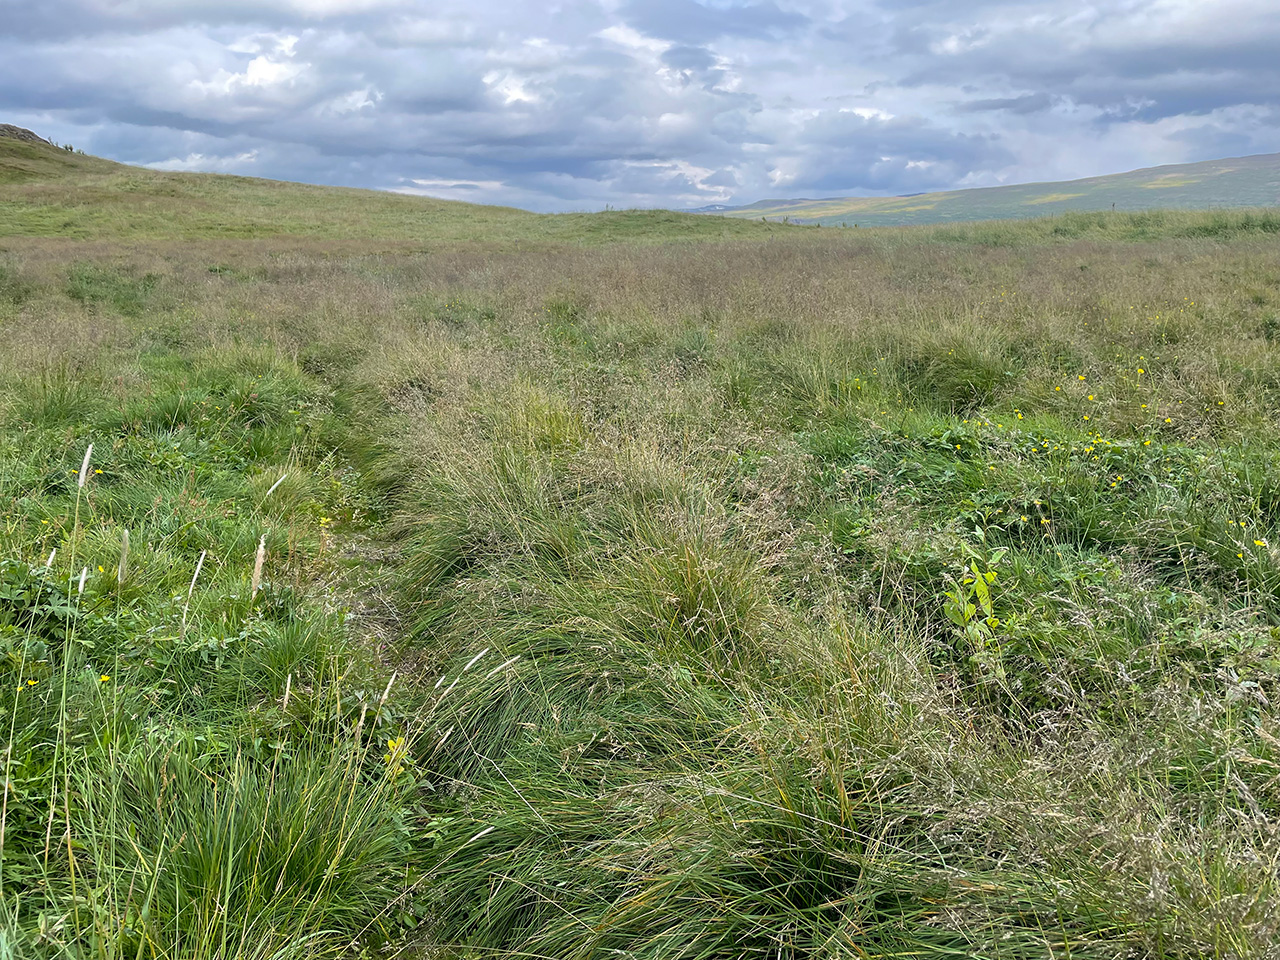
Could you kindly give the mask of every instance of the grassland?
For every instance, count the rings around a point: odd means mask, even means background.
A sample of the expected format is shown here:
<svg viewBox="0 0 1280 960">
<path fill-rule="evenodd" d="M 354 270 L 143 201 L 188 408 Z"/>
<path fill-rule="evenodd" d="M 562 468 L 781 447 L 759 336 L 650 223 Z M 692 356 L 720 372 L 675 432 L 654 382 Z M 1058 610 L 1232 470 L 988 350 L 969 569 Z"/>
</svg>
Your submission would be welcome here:
<svg viewBox="0 0 1280 960">
<path fill-rule="evenodd" d="M 36 151 L 12 155 L 41 169 L 0 186 L 6 236 L 0 239 L 0 718 L 5 724 L 0 958 L 544 957 L 549 958 L 1155 957 L 1273 958 L 1280 933 L 1280 243 L 1268 212 L 1079 216 L 931 229 L 831 231 L 742 223 L 727 237 L 677 215 L 625 214 L 559 219 L 349 192 L 148 173 Z M 257 224 L 245 235 L 193 226 L 215 212 L 221 223 Z M 208 213 L 180 218 L 193 196 L 209 197 Z M 64 215 L 80 226 L 63 237 L 45 227 Z"/>
<path fill-rule="evenodd" d="M 829 226 L 876 226 L 945 223 L 1017 218 L 1035 218 L 1053 214 L 1107 211 L 1141 212 L 1162 209 L 1223 209 L 1280 205 L 1280 153 L 1171 165 L 1063 182 L 1033 183 L 929 193 L 898 197 L 849 197 L 814 200 L 766 200 L 718 211 L 729 217 L 796 221 Z"/>
<path fill-rule="evenodd" d="M 0 238 L 41 237 L 117 242 L 170 240 L 176 242 L 275 238 L 350 245 L 362 251 L 447 249 L 459 244 L 499 249 L 534 242 L 585 244 L 626 239 L 638 243 L 735 237 L 757 233 L 753 225 L 674 214 L 666 211 L 629 211 L 589 215 L 538 215 L 511 208 L 475 205 L 379 192 L 332 188 L 232 176 L 156 172 L 15 140 L 0 140 Z"/>
</svg>

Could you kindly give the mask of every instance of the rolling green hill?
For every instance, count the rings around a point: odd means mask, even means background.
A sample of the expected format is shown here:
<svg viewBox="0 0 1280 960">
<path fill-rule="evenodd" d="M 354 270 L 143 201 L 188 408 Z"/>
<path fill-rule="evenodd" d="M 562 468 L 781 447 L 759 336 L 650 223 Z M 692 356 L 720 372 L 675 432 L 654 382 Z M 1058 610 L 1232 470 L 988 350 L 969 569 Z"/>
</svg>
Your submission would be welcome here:
<svg viewBox="0 0 1280 960">
<path fill-rule="evenodd" d="M 763 233 L 757 226 L 662 210 L 634 210 L 587 214 L 540 215 L 508 207 L 472 204 L 370 190 L 330 187 L 217 174 L 162 172 L 73 153 L 38 139 L 19 139 L 0 133 L 0 238 L 36 236 L 109 240 L 306 238 L 348 242 L 375 240 L 384 245 L 455 245 L 461 243 L 498 247 L 532 241 L 555 243 L 663 242 L 685 238 L 715 239 Z"/>
<path fill-rule="evenodd" d="M 1153 209 L 1205 209 L 1225 207 L 1259 207 L 1280 204 L 1280 153 L 1148 168 L 1118 174 L 1059 182 L 1036 183 L 890 197 L 769 200 L 707 212 L 729 217 L 779 219 L 833 226 L 879 226 L 1040 217 L 1068 211 L 1139 211 Z"/>
</svg>

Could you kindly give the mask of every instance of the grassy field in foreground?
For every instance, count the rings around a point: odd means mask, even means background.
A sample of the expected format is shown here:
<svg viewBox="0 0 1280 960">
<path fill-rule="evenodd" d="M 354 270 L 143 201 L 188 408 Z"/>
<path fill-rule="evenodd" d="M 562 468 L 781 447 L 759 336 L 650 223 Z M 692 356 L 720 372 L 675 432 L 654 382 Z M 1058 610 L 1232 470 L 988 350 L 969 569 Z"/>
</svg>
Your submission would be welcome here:
<svg viewBox="0 0 1280 960">
<path fill-rule="evenodd" d="M 679 217 L 656 218 L 642 239 L 587 217 L 557 222 L 515 214 L 502 244 L 460 239 L 424 216 L 413 244 L 378 235 L 194 236 L 178 245 L 171 225 L 54 238 L 37 229 L 0 238 L 0 721 L 7 725 L 0 813 L 0 958 L 653 958 L 1275 958 L 1280 924 L 1280 246 L 1263 213 L 1065 219 L 891 232 L 771 229 L 691 238 Z M 19 183 L 32 207 L 66 205 L 85 188 L 71 173 Z M 337 224 L 361 221 L 365 196 L 293 188 Z M 232 180 L 191 187 L 220 192 L 227 219 L 243 216 Z"/>
</svg>

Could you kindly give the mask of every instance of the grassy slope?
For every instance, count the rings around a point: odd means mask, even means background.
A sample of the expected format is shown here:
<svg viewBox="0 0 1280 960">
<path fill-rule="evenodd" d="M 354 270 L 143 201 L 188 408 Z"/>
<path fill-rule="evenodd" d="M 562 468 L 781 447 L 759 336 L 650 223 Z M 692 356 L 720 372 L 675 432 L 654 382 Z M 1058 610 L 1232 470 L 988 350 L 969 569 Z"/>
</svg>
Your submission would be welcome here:
<svg viewBox="0 0 1280 960">
<path fill-rule="evenodd" d="M 389 943 L 423 956 L 694 957 L 1268 957 L 1275 944 L 1280 802 L 1280 593 L 1280 246 L 1266 214 L 1125 215 L 858 233 L 741 225 L 741 237 L 693 236 L 689 217 L 545 217 L 358 193 L 134 171 L 39 151 L 15 191 L 35 226 L 0 240 L 0 714 L 9 727 L 0 876 L 0 956 L 324 957 Z M 278 194 L 271 235 L 199 234 L 176 246 L 187 195 L 216 196 L 219 223 L 248 224 Z M 44 234 L 53 207 L 76 215 L 81 237 Z M 465 235 L 466 217 L 494 217 L 503 240 Z M 368 236 L 401 216 L 403 233 Z"/>
<path fill-rule="evenodd" d="M 1179 165 L 1170 165 L 1072 181 L 1026 184 L 925 194 L 909 197 L 867 198 L 780 201 L 766 200 L 724 212 L 725 216 L 745 218 L 789 218 L 832 226 L 848 225 L 873 226 L 940 223 L 1009 218 L 1037 218 L 1072 211 L 1134 211 L 1157 209 L 1192 209 L 1275 206 L 1280 203 L 1280 153 Z"/>
<path fill-rule="evenodd" d="M 373 191 L 332 188 L 230 176 L 157 172 L 0 137 L 0 237 L 52 237 L 121 241 L 291 238 L 382 243 L 387 246 L 479 244 L 498 246 L 521 241 L 584 243 L 603 241 L 746 236 L 760 232 L 747 226 L 661 211 L 626 211 L 592 215 L 537 215 L 510 208 L 458 203 Z"/>
</svg>

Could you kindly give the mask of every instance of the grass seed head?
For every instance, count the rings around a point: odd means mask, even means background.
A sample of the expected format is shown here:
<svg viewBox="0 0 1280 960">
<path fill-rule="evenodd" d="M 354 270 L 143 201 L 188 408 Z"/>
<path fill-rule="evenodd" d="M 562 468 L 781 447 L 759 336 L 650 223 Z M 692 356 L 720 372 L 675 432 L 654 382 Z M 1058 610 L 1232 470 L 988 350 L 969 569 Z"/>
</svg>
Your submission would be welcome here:
<svg viewBox="0 0 1280 960">
<path fill-rule="evenodd" d="M 202 551 L 195 568 L 189 587 L 185 603 L 183 609 L 180 631 L 180 637 L 185 640 L 185 633 L 191 599 L 208 551 Z"/>
<path fill-rule="evenodd" d="M 86 449 L 78 477 L 78 487 L 83 488 L 86 483 L 93 450 L 93 445 L 91 442 Z"/>
<path fill-rule="evenodd" d="M 261 584 L 261 579 L 266 555 L 265 540 L 265 533 L 260 539 L 256 555 L 254 567 L 251 580 L 251 599 L 255 598 Z"/>
<path fill-rule="evenodd" d="M 128 529 L 124 529 L 122 533 L 121 551 L 117 575 L 117 581 L 118 585 L 123 585 L 128 575 L 128 564 L 130 545 L 130 538 Z"/>
<path fill-rule="evenodd" d="M 263 498 L 264 501 L 271 496 L 272 493 L 284 482 L 288 475 L 287 471 L 269 488 Z"/>
</svg>

